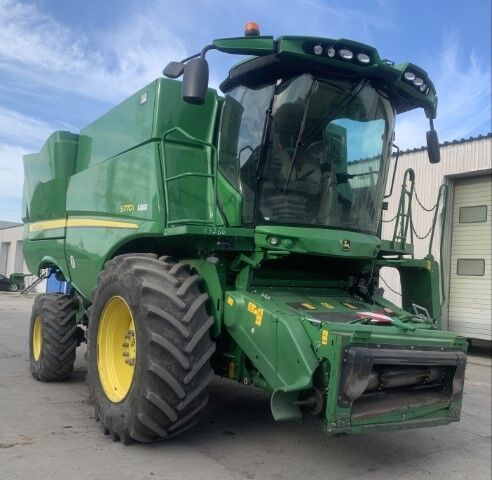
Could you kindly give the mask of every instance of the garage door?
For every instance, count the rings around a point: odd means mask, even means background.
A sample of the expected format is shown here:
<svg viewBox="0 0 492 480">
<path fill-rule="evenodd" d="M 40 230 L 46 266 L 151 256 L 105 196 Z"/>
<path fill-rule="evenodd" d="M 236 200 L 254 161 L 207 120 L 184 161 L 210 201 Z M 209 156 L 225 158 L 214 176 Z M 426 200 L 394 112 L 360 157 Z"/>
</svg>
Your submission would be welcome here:
<svg viewBox="0 0 492 480">
<path fill-rule="evenodd" d="M 456 180 L 454 194 L 452 240 L 449 314 L 449 328 L 468 338 L 491 340 L 492 310 L 491 252 L 492 248 L 491 236 L 492 196 L 492 184 L 490 176 Z"/>
</svg>

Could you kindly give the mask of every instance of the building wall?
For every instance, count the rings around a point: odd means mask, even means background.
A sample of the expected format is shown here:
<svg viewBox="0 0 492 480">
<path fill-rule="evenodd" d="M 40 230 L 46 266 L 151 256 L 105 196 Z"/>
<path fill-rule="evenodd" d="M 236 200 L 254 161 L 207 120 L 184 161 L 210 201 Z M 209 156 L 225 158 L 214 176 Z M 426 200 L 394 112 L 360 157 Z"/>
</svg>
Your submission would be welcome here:
<svg viewBox="0 0 492 480">
<path fill-rule="evenodd" d="M 429 208 L 435 205 L 439 188 L 442 183 L 448 185 L 449 192 L 445 226 L 444 232 L 441 232 L 442 214 L 440 212 L 432 252 L 435 259 L 441 263 L 439 248 L 440 239 L 443 234 L 443 256 L 442 263 L 444 272 L 443 276 L 446 296 L 443 306 L 443 313 L 444 323 L 447 327 L 451 248 L 452 217 L 454 189 L 454 179 L 469 176 L 491 174 L 492 142 L 492 136 L 450 143 L 441 146 L 441 161 L 438 165 L 429 163 L 426 149 L 400 153 L 396 174 L 393 194 L 389 199 L 389 209 L 383 213 L 383 221 L 391 219 L 396 215 L 404 173 L 408 167 L 415 171 L 415 190 L 418 198 L 424 207 Z M 400 292 L 400 284 L 398 272 L 393 269 L 385 269 L 381 270 L 381 277 L 388 285 L 380 284 L 385 290 L 385 297 L 400 306 L 400 296 L 392 291 Z M 428 231 L 432 224 L 433 212 L 426 212 L 414 199 L 412 210 L 413 219 L 417 233 L 423 237 Z M 414 238 L 415 252 L 415 258 L 423 258 L 428 254 L 429 239 L 421 240 Z M 393 235 L 394 222 L 383 223 L 382 238 L 391 239 Z M 389 178 L 391 179 L 392 167 L 390 167 Z"/>
<path fill-rule="evenodd" d="M 459 178 L 454 185 L 454 199 L 451 259 L 449 307 L 449 328 L 464 336 L 484 340 L 491 340 L 492 300 L 492 240 L 491 236 L 492 228 L 491 214 L 492 208 L 492 182 L 490 176 Z"/>
<path fill-rule="evenodd" d="M 13 273 L 30 273 L 24 261 L 22 251 L 23 225 L 0 229 L 0 273 L 8 276 Z M 36 287 L 36 292 L 44 292 L 46 287 L 45 280 Z M 28 277 L 26 280 L 26 286 L 36 279 L 34 277 Z"/>
</svg>

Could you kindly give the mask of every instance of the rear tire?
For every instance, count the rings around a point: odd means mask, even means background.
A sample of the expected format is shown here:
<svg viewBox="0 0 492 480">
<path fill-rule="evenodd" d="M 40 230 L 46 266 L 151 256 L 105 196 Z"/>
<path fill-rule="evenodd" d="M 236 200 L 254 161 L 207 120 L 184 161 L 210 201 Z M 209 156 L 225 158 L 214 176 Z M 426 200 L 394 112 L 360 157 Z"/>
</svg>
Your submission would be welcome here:
<svg viewBox="0 0 492 480">
<path fill-rule="evenodd" d="M 152 254 L 128 254 L 116 257 L 107 263 L 99 276 L 98 288 L 93 295 L 93 303 L 89 310 L 88 343 L 88 375 L 91 400 L 94 404 L 96 419 L 101 421 L 103 428 L 113 440 L 128 443 L 132 441 L 149 442 L 178 434 L 196 424 L 208 400 L 207 388 L 213 375 L 210 359 L 215 350 L 215 345 L 211 340 L 209 331 L 213 321 L 204 308 L 209 296 L 199 291 L 199 275 L 192 275 L 185 264 L 172 261 L 168 256 L 159 258 Z M 105 341 L 108 306 L 123 300 L 130 312 L 131 320 L 125 320 L 134 330 L 135 345 L 128 356 L 125 349 L 125 362 L 134 368 L 128 388 L 126 372 L 121 383 L 115 380 L 114 387 L 124 393 L 115 399 L 108 387 L 108 378 L 113 378 L 104 372 L 115 370 L 104 365 L 98 365 L 98 358 L 114 358 L 115 368 L 125 372 L 118 355 L 111 356 L 100 350 L 107 344 L 109 349 L 117 348 L 120 341 L 128 345 L 125 335 L 113 343 Z M 124 317 L 115 314 L 115 322 Z M 111 332 L 117 332 L 118 328 L 112 327 Z"/>
<path fill-rule="evenodd" d="M 75 359 L 78 335 L 75 315 L 76 311 L 72 296 L 63 294 L 42 294 L 37 296 L 33 306 L 30 324 L 30 370 L 33 377 L 44 382 L 65 380 L 72 372 Z"/>
</svg>

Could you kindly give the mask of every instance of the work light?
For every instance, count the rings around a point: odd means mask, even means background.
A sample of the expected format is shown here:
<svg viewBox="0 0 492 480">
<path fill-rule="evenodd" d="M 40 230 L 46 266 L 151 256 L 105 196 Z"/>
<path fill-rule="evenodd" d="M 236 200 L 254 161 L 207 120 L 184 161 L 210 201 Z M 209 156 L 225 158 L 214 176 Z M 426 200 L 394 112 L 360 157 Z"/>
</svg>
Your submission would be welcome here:
<svg viewBox="0 0 492 480">
<path fill-rule="evenodd" d="M 353 56 L 353 52 L 347 49 L 341 49 L 340 51 L 339 49 L 339 54 L 343 59 L 348 60 L 352 60 Z"/>
<path fill-rule="evenodd" d="M 357 59 L 360 63 L 367 64 L 370 62 L 370 56 L 364 53 L 360 53 L 357 55 Z"/>
</svg>

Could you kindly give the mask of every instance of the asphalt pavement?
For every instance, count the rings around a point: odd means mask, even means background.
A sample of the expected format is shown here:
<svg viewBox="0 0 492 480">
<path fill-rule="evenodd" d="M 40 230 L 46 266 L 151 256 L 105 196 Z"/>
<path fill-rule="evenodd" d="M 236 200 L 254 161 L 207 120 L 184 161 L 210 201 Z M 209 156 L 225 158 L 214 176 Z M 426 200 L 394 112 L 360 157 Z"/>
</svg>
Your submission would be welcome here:
<svg viewBox="0 0 492 480">
<path fill-rule="evenodd" d="M 275 422 L 270 415 L 268 396 L 263 391 L 218 378 L 213 382 L 209 406 L 203 418 L 195 428 L 176 438 L 153 444 L 135 444 L 128 446 L 113 442 L 103 432 L 88 401 L 88 391 L 85 378 L 84 346 L 78 348 L 75 372 L 69 381 L 49 384 L 35 381 L 29 373 L 28 352 L 28 326 L 33 297 L 23 297 L 17 294 L 0 293 L 0 478 L 7 480 L 14 479 L 114 479 L 219 480 L 248 479 L 297 480 L 320 479 L 460 479 L 471 478 L 475 480 L 491 478 L 491 373 L 490 350 L 482 350 L 470 357 L 467 368 L 464 403 L 461 422 L 442 427 L 375 433 L 359 436 L 330 437 L 322 433 L 314 421 L 296 422 Z"/>
</svg>

